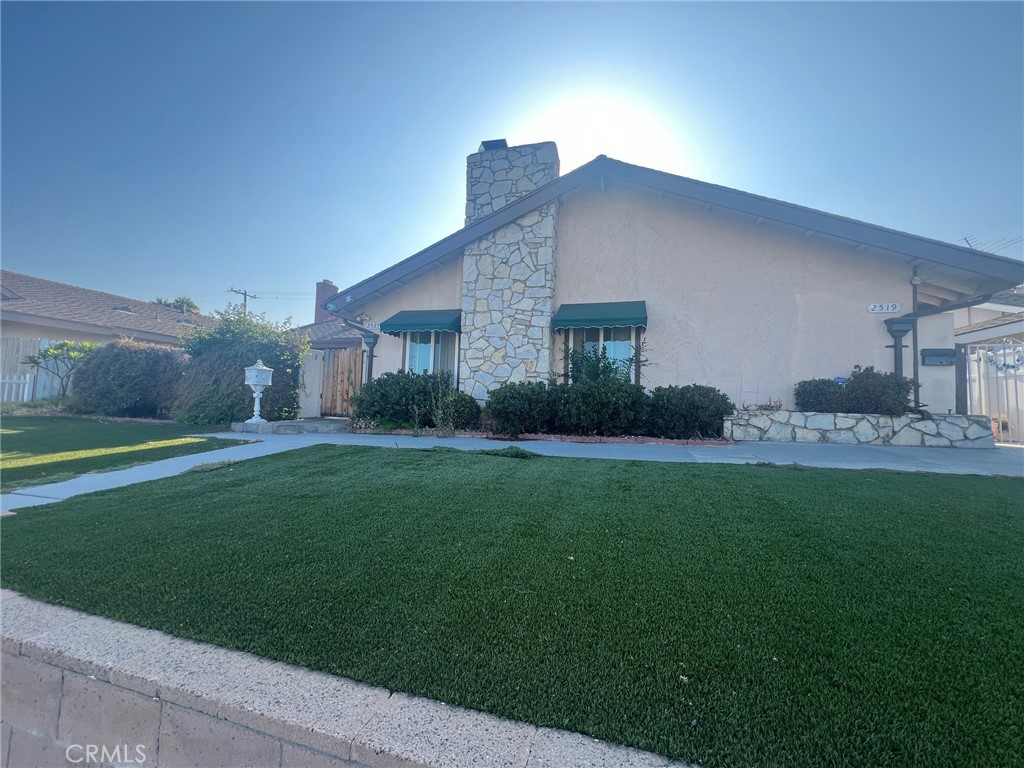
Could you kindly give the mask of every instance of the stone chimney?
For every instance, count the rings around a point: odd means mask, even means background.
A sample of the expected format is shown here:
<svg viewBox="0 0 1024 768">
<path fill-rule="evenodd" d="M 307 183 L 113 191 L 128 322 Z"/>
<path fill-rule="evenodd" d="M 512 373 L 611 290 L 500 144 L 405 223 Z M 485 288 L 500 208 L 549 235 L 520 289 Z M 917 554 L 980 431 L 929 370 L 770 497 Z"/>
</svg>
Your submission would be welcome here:
<svg viewBox="0 0 1024 768">
<path fill-rule="evenodd" d="M 459 380 L 461 389 L 483 403 L 492 389 L 504 382 L 534 381 L 545 382 L 550 378 L 553 355 L 552 316 L 553 312 L 558 202 L 554 199 L 522 214 L 514 221 L 492 230 L 464 248 Z M 467 225 L 556 179 L 559 167 L 556 145 L 550 142 L 510 148 L 504 140 L 483 142 L 479 152 L 467 158 Z"/>
<path fill-rule="evenodd" d="M 559 177 L 559 162 L 556 144 L 551 142 L 509 147 L 504 139 L 483 141 L 478 152 L 467 157 L 467 191 L 466 226 Z"/>
<path fill-rule="evenodd" d="M 333 314 L 323 308 L 323 304 L 331 297 L 338 293 L 338 288 L 330 279 L 324 279 L 316 284 L 316 304 L 314 318 L 314 323 L 318 323 L 336 319 Z"/>
</svg>

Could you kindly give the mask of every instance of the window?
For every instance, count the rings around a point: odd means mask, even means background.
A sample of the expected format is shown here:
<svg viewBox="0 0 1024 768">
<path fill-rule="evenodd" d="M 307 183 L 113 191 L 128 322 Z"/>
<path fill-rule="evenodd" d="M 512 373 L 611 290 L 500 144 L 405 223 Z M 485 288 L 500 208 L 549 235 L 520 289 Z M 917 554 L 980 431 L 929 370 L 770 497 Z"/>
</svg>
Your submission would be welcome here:
<svg viewBox="0 0 1024 768">
<path fill-rule="evenodd" d="M 634 355 L 634 328 L 628 327 L 612 327 L 598 328 L 575 328 L 568 330 L 571 335 L 569 341 L 570 347 L 574 349 L 593 353 L 603 347 L 609 359 L 625 363 Z M 636 381 L 636 372 L 634 367 L 630 372 L 631 380 Z M 637 335 L 640 329 L 636 329 Z"/>
<path fill-rule="evenodd" d="M 457 334 L 449 331 L 411 331 L 405 334 L 405 369 L 415 373 L 450 371 L 454 375 L 457 370 Z"/>
</svg>

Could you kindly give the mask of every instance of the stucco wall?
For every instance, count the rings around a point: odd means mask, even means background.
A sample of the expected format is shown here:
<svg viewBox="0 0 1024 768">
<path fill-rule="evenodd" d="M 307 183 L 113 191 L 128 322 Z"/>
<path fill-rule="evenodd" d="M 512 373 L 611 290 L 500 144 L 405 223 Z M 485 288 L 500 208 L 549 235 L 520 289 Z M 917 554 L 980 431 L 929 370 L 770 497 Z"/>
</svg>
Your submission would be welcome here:
<svg viewBox="0 0 1024 768">
<path fill-rule="evenodd" d="M 894 315 L 869 314 L 865 307 L 872 302 L 900 302 L 905 313 L 911 310 L 910 268 L 901 262 L 885 260 L 769 223 L 758 224 L 732 213 L 636 191 L 614 188 L 569 197 L 563 204 L 558 224 L 556 305 L 579 302 L 645 300 L 648 308 L 647 353 L 652 363 L 645 371 L 645 386 L 694 383 L 709 384 L 726 392 L 739 405 L 777 398 L 791 408 L 793 383 L 803 379 L 847 375 L 854 364 L 873 365 L 882 370 L 892 370 L 893 354 L 883 320 Z M 905 351 L 905 374 L 910 375 L 910 350 Z"/>
<path fill-rule="evenodd" d="M 921 385 L 919 396 L 924 407 L 934 414 L 943 414 L 955 411 L 955 399 L 956 377 L 955 366 L 926 366 L 920 364 L 920 350 L 930 348 L 953 349 L 955 344 L 954 337 L 954 321 L 952 313 L 941 314 L 918 318 L 918 344 L 919 348 L 918 361 L 918 379 Z M 905 371 L 905 375 L 912 376 L 912 367 Z"/>
<path fill-rule="evenodd" d="M 354 317 L 363 311 L 368 317 L 367 323 L 375 324 L 387 319 L 402 310 L 455 309 L 462 307 L 462 286 L 463 276 L 461 255 L 448 263 L 444 264 L 379 298 L 346 310 L 346 315 Z M 387 371 L 396 371 L 402 367 L 402 339 L 382 333 L 375 349 L 374 378 Z"/>
</svg>

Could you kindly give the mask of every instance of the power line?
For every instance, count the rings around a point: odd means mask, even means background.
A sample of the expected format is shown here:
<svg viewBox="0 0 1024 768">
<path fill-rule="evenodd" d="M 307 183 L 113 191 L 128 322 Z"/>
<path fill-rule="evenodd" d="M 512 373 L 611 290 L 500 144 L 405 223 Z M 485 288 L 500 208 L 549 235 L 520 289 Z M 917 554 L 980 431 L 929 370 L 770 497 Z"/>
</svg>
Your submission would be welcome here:
<svg viewBox="0 0 1024 768">
<path fill-rule="evenodd" d="M 232 287 L 228 290 L 230 292 L 244 296 L 243 297 L 243 315 L 247 315 L 247 302 L 249 298 L 258 299 L 260 297 L 245 290 L 236 289 Z"/>
</svg>

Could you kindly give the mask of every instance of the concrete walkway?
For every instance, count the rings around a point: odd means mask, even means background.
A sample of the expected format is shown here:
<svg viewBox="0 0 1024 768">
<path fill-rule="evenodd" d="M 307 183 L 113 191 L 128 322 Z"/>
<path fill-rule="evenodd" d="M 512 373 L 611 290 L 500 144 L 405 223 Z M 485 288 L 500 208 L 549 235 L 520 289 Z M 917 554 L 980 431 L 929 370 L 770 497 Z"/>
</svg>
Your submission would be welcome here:
<svg viewBox="0 0 1024 768">
<path fill-rule="evenodd" d="M 796 463 L 804 466 L 851 469 L 885 469 L 903 471 L 1024 477 L 1024 446 L 999 446 L 994 449 L 916 448 L 911 447 L 755 442 L 726 445 L 673 445 L 613 443 L 579 443 L 559 441 L 498 441 L 475 437 L 446 438 L 359 434 L 317 434 L 281 435 L 265 434 L 257 441 L 215 451 L 168 459 L 117 471 L 87 474 L 64 482 L 32 487 L 0 496 L 0 506 L 4 513 L 20 508 L 60 501 L 76 495 L 177 475 L 197 465 L 244 460 L 320 444 L 329 444 L 424 449 L 440 446 L 464 450 L 492 449 L 515 445 L 547 456 L 691 463 L 755 464 L 761 462 L 785 465 Z M 217 433 L 209 436 L 239 440 L 237 433 Z"/>
</svg>

